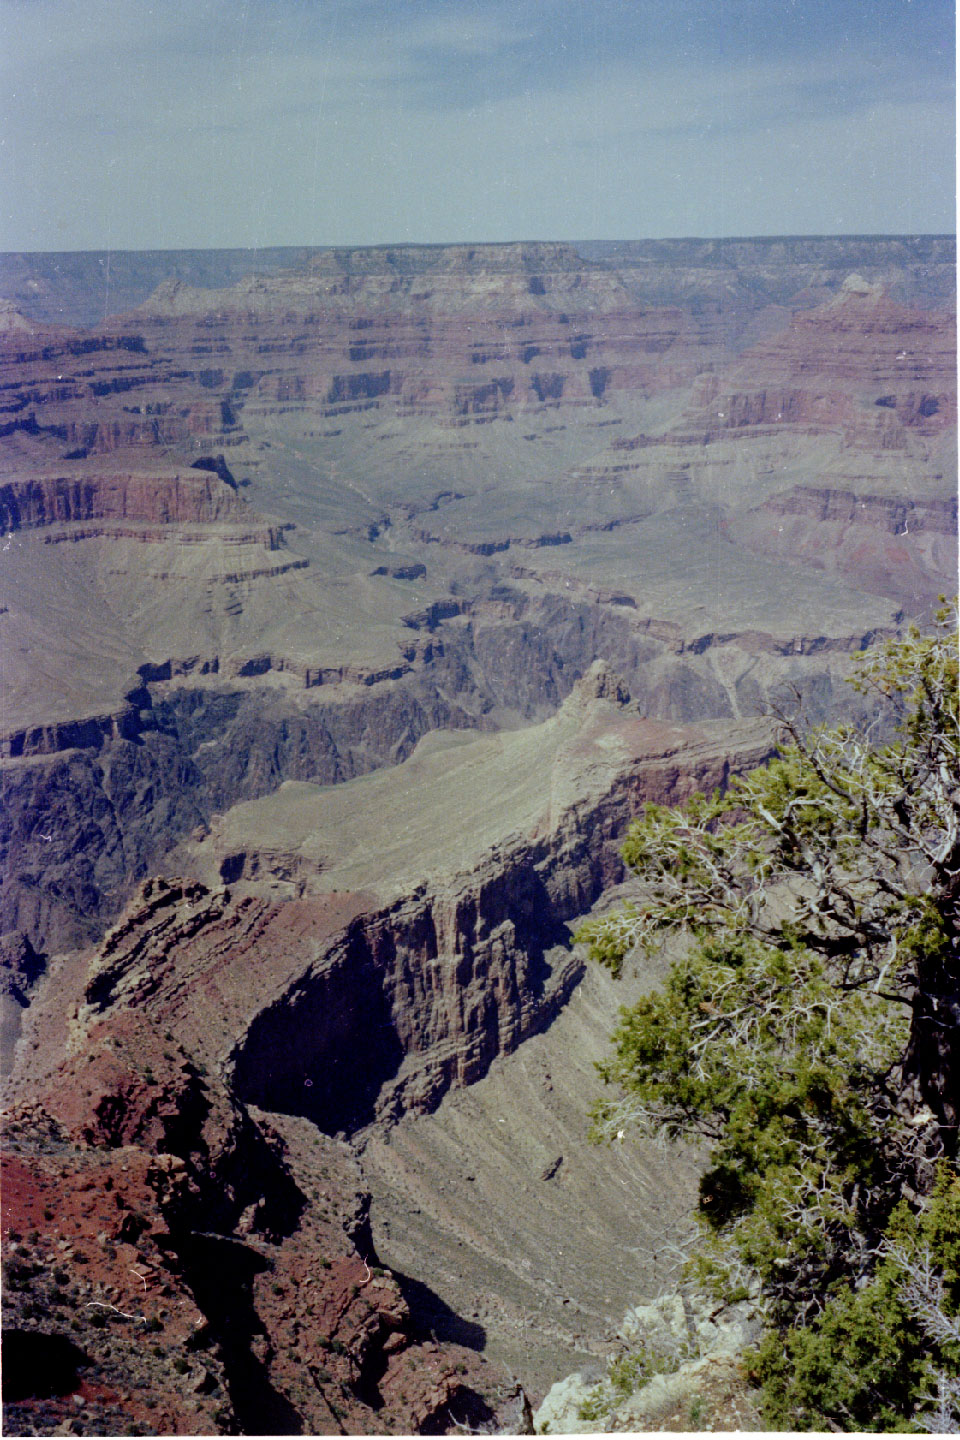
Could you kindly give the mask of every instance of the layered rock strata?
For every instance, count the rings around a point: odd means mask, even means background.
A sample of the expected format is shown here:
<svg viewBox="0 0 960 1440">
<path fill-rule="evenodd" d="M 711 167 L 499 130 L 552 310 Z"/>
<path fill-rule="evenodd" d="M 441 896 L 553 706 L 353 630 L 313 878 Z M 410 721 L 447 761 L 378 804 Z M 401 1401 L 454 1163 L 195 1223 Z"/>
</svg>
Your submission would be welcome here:
<svg viewBox="0 0 960 1440">
<path fill-rule="evenodd" d="M 3 1033 L 15 1093 L 27 1096 L 4 1189 L 15 1209 L 15 1345 L 78 1390 L 84 1425 L 241 1430 L 445 1429 L 496 1424 L 497 1388 L 468 1353 L 426 1343 L 419 1322 L 480 1347 L 488 1331 L 515 1367 L 534 1313 L 543 1335 L 534 1368 L 545 1375 L 547 1345 L 594 1354 L 614 1303 L 601 1275 L 622 1230 L 620 1182 L 597 1186 L 597 1234 L 562 1262 L 549 1251 L 592 1194 L 575 1124 L 590 1096 L 569 1100 L 557 1148 L 547 1042 L 578 1046 L 569 998 L 582 973 L 565 928 L 620 873 L 615 840 L 643 798 L 672 801 L 766 755 L 770 733 L 750 718 L 797 682 L 810 719 L 835 715 L 851 657 L 929 603 L 953 555 L 953 320 L 914 302 L 943 296 L 944 248 L 881 242 L 815 252 L 805 241 L 727 251 L 689 241 L 665 258 L 623 249 L 621 269 L 558 245 L 336 251 L 219 293 L 168 282 L 141 308 L 83 333 L 0 312 L 0 487 L 5 675 Z M 464 1197 L 494 1194 L 519 1154 L 547 1203 L 548 1231 L 503 1203 L 511 1234 L 496 1238 Z M 353 1135 L 384 1204 L 376 1231 L 410 1281 L 378 1275 L 360 1173 L 336 1133 Z M 667 1210 L 631 1215 L 646 1255 L 667 1223 L 673 1177 L 644 1159 L 623 1186 L 654 1187 Z M 451 1176 L 467 1100 L 485 1087 L 475 1174 Z M 529 1135 L 499 1072 L 531 1055 L 516 1094 L 540 1096 L 543 1135 Z M 34 1392 L 11 1417 L 22 1434 L 64 1424 L 66 1387 L 40 1417 Z M 628 686 L 603 671 L 573 689 L 598 654 L 624 672 Z M 500 1154 L 504 1110 L 517 1119 L 515 1154 Z M 78 1355 L 52 1341 L 78 1314 Z M 100 946 L 103 930 L 145 879 L 130 908 Z M 437 1254 L 437 1294 L 417 1265 Z M 601 1006 L 593 1020 L 597 1046 L 612 1022 Z M 506 1300 L 480 1301 L 493 1273 Z M 678 1195 L 696 1166 L 676 1163 Z M 417 1174 L 437 1162 L 435 1194 Z"/>
<path fill-rule="evenodd" d="M 4 869 L 3 930 L 21 930 L 44 950 L 94 940 L 126 900 L 134 884 L 155 870 L 171 846 L 239 800 L 262 796 L 286 780 L 333 784 L 403 760 L 425 734 L 440 728 L 489 730 L 545 717 L 555 709 L 598 653 L 623 672 L 641 710 L 652 721 L 751 718 L 795 684 L 806 690 L 809 717 L 824 718 L 846 687 L 839 683 L 853 656 L 882 635 L 874 630 L 843 635 L 772 634 L 763 630 L 717 634 L 652 620 L 629 606 L 570 588 L 567 599 L 544 597 L 533 584 L 465 607 L 468 613 L 403 628 L 407 637 L 391 668 L 316 667 L 290 654 L 201 655 L 143 664 L 126 686 L 128 698 L 119 712 L 15 730 L 7 736 L 0 848 Z"/>
<path fill-rule="evenodd" d="M 954 431 L 956 424 L 956 389 L 951 369 L 956 348 L 954 319 L 943 311 L 922 311 L 895 304 L 882 288 L 851 274 L 836 299 L 808 313 L 795 315 L 787 328 L 750 349 L 728 378 L 713 377 L 698 384 L 690 417 L 701 407 L 703 434 L 713 438 L 731 430 L 793 427 L 841 430 L 848 442 L 884 449 L 906 448 L 908 431 L 927 438 Z"/>
<path fill-rule="evenodd" d="M 327 1134 L 434 1108 L 447 1087 L 468 1084 L 554 1017 L 583 971 L 566 947 L 566 926 L 619 871 L 614 839 L 642 798 L 675 799 L 770 751 L 766 725 L 744 726 L 732 761 L 731 735 L 643 721 L 616 676 L 597 665 L 554 719 L 511 735 L 435 738 L 400 767 L 335 787 L 287 786 L 265 800 L 239 807 L 180 857 L 197 871 L 229 876 L 229 884 L 149 880 L 94 956 L 61 959 L 26 1017 L 15 1069 L 18 1091 L 33 1098 L 12 1127 L 19 1152 L 7 1160 L 8 1224 L 14 1226 L 14 1343 L 52 1347 L 65 1306 L 105 1312 L 113 1345 L 104 1349 L 96 1324 L 83 1322 L 66 1393 L 79 1393 L 86 1412 L 144 1423 L 158 1405 L 169 1430 L 270 1427 L 279 1433 L 324 1432 L 378 1413 L 381 1429 L 443 1429 L 454 1423 L 492 1423 L 510 1388 L 502 1374 L 464 1351 L 419 1337 L 394 1281 L 378 1269 L 354 1162 L 337 1140 L 310 1141 L 309 1120 Z M 65 1276 L 46 1289 L 44 1248 L 31 1224 L 57 1186 L 61 1197 L 51 1240 Z M 161 1400 L 175 1348 L 186 1349 L 190 1384 L 181 1401 Z M 12 1414 L 17 1428 L 37 1414 L 32 1391 Z M 135 1343 L 144 1324 L 160 1341 L 140 1359 Z M 461 817 L 472 801 L 472 828 L 464 835 Z M 47 1324 L 34 1324 L 42 1293 Z"/>
<path fill-rule="evenodd" d="M 469 1083 L 553 1017 L 582 973 L 580 961 L 548 953 L 566 939 L 565 923 L 583 912 L 620 870 L 615 840 L 643 799 L 675 800 L 694 789 L 722 785 L 731 765 L 769 754 L 770 732 L 764 721 L 743 727 L 737 761 L 731 761 L 730 736 L 643 721 L 623 698 L 626 690 L 598 664 L 554 719 L 524 731 L 483 738 L 428 737 L 403 765 L 330 788 L 291 784 L 225 814 L 207 839 L 187 846 L 182 858 L 208 882 L 173 886 L 148 881 L 135 914 L 108 933 L 86 991 L 91 1014 L 116 1005 L 159 1008 L 187 1043 L 211 1045 L 242 1100 L 309 1117 L 328 1131 L 354 1130 L 373 1118 L 432 1108 L 447 1087 Z"/>
<path fill-rule="evenodd" d="M 854 578 L 859 585 L 880 594 L 935 597 L 955 589 L 956 571 L 957 498 L 901 498 L 814 487 L 798 486 L 725 524 L 725 530 L 740 543 L 772 556 Z"/>
<path fill-rule="evenodd" d="M 956 553 L 956 452 L 955 318 L 949 311 L 912 309 L 894 302 L 884 289 L 853 274 L 830 302 L 800 314 L 746 351 L 735 364 L 700 376 L 680 412 L 662 429 L 613 437 L 609 447 L 573 472 L 591 494 L 616 493 L 624 511 L 645 527 L 669 524 L 674 513 L 696 531 L 698 517 L 711 515 L 729 544 L 722 567 L 733 572 L 743 563 L 733 551 L 787 557 L 798 574 L 825 569 L 852 588 L 889 596 L 916 613 L 954 580 Z M 619 564 L 621 586 L 629 574 L 613 537 L 600 543 L 580 541 L 563 556 L 569 574 Z M 547 562 L 535 553 L 529 563 L 539 574 Z M 855 502 L 857 509 L 845 526 L 840 515 Z M 757 572 L 754 584 L 766 589 L 771 583 Z M 916 505 L 916 525 L 907 522 Z"/>
<path fill-rule="evenodd" d="M 12 481 L 0 486 L 0 526 L 6 533 L 67 523 L 104 521 L 109 525 L 155 527 L 142 533 L 156 535 L 156 527 L 197 525 L 218 522 L 250 523 L 250 511 L 220 478 L 205 472 L 120 474 L 115 476 L 101 470 L 91 477 L 46 475 Z M 88 524 L 80 534 L 85 539 L 96 532 Z"/>
<path fill-rule="evenodd" d="M 762 237 L 754 239 L 594 241 L 578 242 L 578 254 L 616 268 L 637 299 L 646 305 L 704 305 L 723 295 L 725 311 L 755 313 L 759 295 L 766 305 L 814 304 L 829 297 L 852 270 L 889 287 L 902 303 L 949 304 L 955 295 L 955 236 Z M 332 252 L 303 247 L 261 248 L 255 250 L 121 252 L 15 253 L 0 256 L 0 293 L 34 322 L 93 327 L 108 315 L 143 303 L 163 280 L 173 278 L 193 287 L 224 288 L 252 274 L 267 276 L 306 268 Z M 404 246 L 391 247 L 397 264 L 446 252 L 452 247 Z"/>
<path fill-rule="evenodd" d="M 645 604 L 649 564 L 631 573 L 631 558 L 673 509 L 696 536 L 719 521 L 728 546 L 714 556 L 713 569 L 736 578 L 729 605 L 770 587 L 773 571 L 747 561 L 756 524 L 737 525 L 740 515 L 782 492 L 778 476 L 803 484 L 816 466 L 818 487 L 900 499 L 908 469 L 912 492 L 938 500 L 951 474 L 953 324 L 943 310 L 910 310 L 855 278 L 828 304 L 781 324 L 726 374 L 732 338 L 684 306 L 636 307 L 636 275 L 582 259 L 571 247 L 539 245 L 329 252 L 299 274 L 256 278 L 223 292 L 192 290 L 173 280 L 134 316 L 86 334 L 26 320 L 8 308 L 0 343 L 5 423 L 3 507 L 12 591 L 30 601 L 28 617 L 14 602 L 4 617 L 13 669 L 12 730 L 120 714 L 121 686 L 138 666 L 203 660 L 238 678 L 301 672 L 324 680 L 396 676 L 398 634 L 412 608 L 396 594 L 403 576 L 441 619 L 463 613 L 463 568 L 476 560 L 486 580 L 522 553 L 525 568 L 562 590 L 593 570 L 612 595 L 676 624 L 683 584 L 657 585 L 657 605 Z M 916 544 L 909 529 L 899 540 L 907 561 L 858 565 L 856 544 L 832 568 L 836 577 L 913 604 L 938 590 L 950 541 Z M 38 618 L 69 590 L 76 619 L 70 645 Z M 245 507 L 236 487 L 250 481 L 262 509 L 303 529 L 288 551 L 280 526 Z M 601 451 L 606 426 L 628 426 L 639 407 L 653 424 Z M 837 542 L 822 532 L 793 551 L 796 565 Z M 285 634 L 272 654 L 254 640 L 267 629 Z M 452 436 L 447 422 L 462 420 L 481 438 Z M 116 543 L 154 546 L 135 562 Z M 699 387 L 678 418 L 688 384 L 700 375 Z M 822 609 L 850 603 L 841 586 Z M 19 661 L 40 649 L 50 658 L 39 666 Z M 40 566 L 47 581 L 21 581 Z M 829 482 L 844 463 L 844 484 Z"/>
</svg>

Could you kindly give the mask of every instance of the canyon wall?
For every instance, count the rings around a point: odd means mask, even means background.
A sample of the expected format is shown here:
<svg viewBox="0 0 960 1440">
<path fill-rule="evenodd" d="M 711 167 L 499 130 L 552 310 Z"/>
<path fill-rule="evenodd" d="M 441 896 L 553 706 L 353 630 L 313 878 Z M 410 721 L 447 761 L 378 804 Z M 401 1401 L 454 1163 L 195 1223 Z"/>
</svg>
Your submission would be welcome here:
<svg viewBox="0 0 960 1440">
<path fill-rule="evenodd" d="M 598 1009 L 567 927 L 621 877 L 618 838 L 645 799 L 672 803 L 770 755 L 769 708 L 800 703 L 802 720 L 875 719 L 843 682 L 863 650 L 918 618 L 956 575 L 955 376 L 951 245 L 942 237 L 411 247 L 263 253 L 246 279 L 238 256 L 118 257 L 112 282 L 100 257 L 6 257 L 0 273 L 0 377 L 0 641 L 4 648 L 0 937 L 5 1075 L 16 1105 L 4 1167 L 4 1228 L 14 1262 L 6 1344 L 62 1387 L 45 1399 L 25 1377 L 23 1424 L 43 1433 L 63 1427 L 77 1383 L 86 1427 L 277 1433 L 506 1426 L 523 1418 L 523 1392 L 478 1356 L 489 1334 L 515 1369 L 529 1304 L 558 1307 L 542 1341 L 570 1352 L 603 1338 L 610 1253 L 629 1224 L 653 1254 L 697 1165 L 644 1158 L 630 1191 L 658 1196 L 626 1221 L 620 1178 L 604 1189 L 598 1231 L 562 1264 L 557 1243 L 593 1198 L 588 1167 L 573 1178 L 594 1076 L 576 1022 L 590 1013 L 593 1059 L 614 1020 L 615 996 Z M 565 1154 L 554 1153 L 553 1044 L 588 1071 L 564 1120 Z M 376 1260 L 384 1207 L 410 1238 L 393 1277 Z M 496 1240 L 471 1198 L 500 1187 L 514 1230 Z M 363 1153 L 382 1205 L 374 1224 L 358 1161 Z M 542 1201 L 549 1235 L 522 1219 Z"/>
<path fill-rule="evenodd" d="M 375 778 L 307 789 L 298 866 L 271 848 L 275 828 L 294 848 L 305 787 L 284 788 L 267 799 L 273 819 L 240 806 L 182 854 L 186 863 L 238 877 L 213 887 L 199 879 L 147 880 L 95 952 L 61 959 L 23 1020 L 17 1084 L 33 1098 L 11 1117 L 18 1152 L 5 1171 L 5 1223 L 16 1237 L 7 1321 L 13 1335 L 32 1336 L 28 1280 L 44 1268 L 32 1220 L 57 1187 L 56 1233 L 64 1279 L 33 1286 L 54 1322 L 73 1304 L 114 1314 L 109 1347 L 85 1318 L 76 1331 L 84 1346 L 73 1366 L 97 1367 L 100 1388 L 83 1396 L 89 1416 L 140 1416 L 169 1386 L 172 1346 L 187 1350 L 189 1383 L 159 1402 L 169 1428 L 323 1429 L 333 1416 L 354 1426 L 383 1411 L 393 1425 L 430 1430 L 449 1426 L 452 1413 L 483 1423 L 517 1423 L 503 1406 L 523 1403 L 502 1372 L 456 1344 L 419 1333 L 396 1280 L 378 1265 L 355 1159 L 340 1141 L 315 1137 L 432 1110 L 448 1088 L 468 1085 L 551 1021 L 582 977 L 583 962 L 570 951 L 567 926 L 619 872 L 616 838 L 644 798 L 672 801 L 770 753 L 770 731 L 764 723 L 717 730 L 655 724 L 640 717 L 621 680 L 597 664 L 554 718 L 511 735 L 465 737 L 448 760 L 442 743 Z M 417 823 L 435 849 L 474 857 L 464 868 L 442 869 L 416 838 L 399 842 L 389 819 L 417 799 Z M 403 879 L 404 864 L 375 858 L 385 822 L 423 878 Z M 462 835 L 463 795 L 483 796 L 474 834 Z M 354 859 L 342 851 L 339 806 L 351 816 L 358 842 Z M 163 1341 L 141 1358 L 135 1348 L 141 1322 Z M 461 1324 L 458 1333 L 476 1347 L 484 1332 Z M 315 847 L 335 836 L 329 862 Z"/>
<path fill-rule="evenodd" d="M 267 802 L 242 804 L 182 853 L 186 865 L 229 878 L 228 887 L 148 881 L 129 914 L 108 933 L 88 979 L 83 1017 L 148 1005 L 224 1067 L 240 1100 L 271 1110 L 305 1115 L 327 1131 L 349 1130 L 409 1110 L 433 1109 L 446 1087 L 469 1083 L 552 1018 L 582 974 L 582 962 L 569 955 L 567 925 L 623 873 L 617 847 L 627 823 L 647 799 L 666 804 L 725 784 L 731 771 L 771 753 L 771 727 L 760 720 L 718 733 L 642 720 L 621 681 L 597 663 L 552 720 L 510 736 L 463 737 L 452 752 L 435 746 L 369 781 L 329 787 L 284 787 Z M 462 833 L 460 788 L 479 795 L 475 834 Z M 393 817 L 406 815 L 414 804 L 420 812 L 410 838 L 393 834 Z M 524 776 L 521 789 L 504 778 Z"/>
<path fill-rule="evenodd" d="M 736 518 L 736 541 L 771 555 L 802 561 L 815 569 L 855 576 L 859 584 L 880 594 L 928 594 L 931 600 L 941 593 L 950 593 L 956 578 L 957 499 L 920 498 L 916 500 L 799 486 Z"/>
<path fill-rule="evenodd" d="M 582 257 L 617 267 L 645 304 L 689 304 L 694 299 L 735 291 L 742 304 L 755 305 L 758 289 L 769 304 L 787 305 L 805 291 L 813 303 L 839 285 L 852 270 L 886 284 L 901 301 L 928 304 L 951 302 L 955 292 L 955 236 L 803 237 L 703 240 L 691 239 L 578 242 L 575 248 Z M 324 250 L 306 247 L 265 247 L 255 250 L 11 253 L 0 255 L 0 293 L 34 322 L 94 327 L 106 316 L 139 305 L 165 280 L 173 278 L 193 287 L 223 289 L 250 275 L 271 276 L 283 271 L 300 271 L 323 256 Z M 399 257 L 415 254 L 422 258 L 447 247 L 396 246 L 391 251 Z"/>
<path fill-rule="evenodd" d="M 184 282 L 214 272 L 184 261 L 135 309 L 84 332 L 3 307 L 0 328 L 0 519 L 4 533 L 5 789 L 3 932 L 21 931 L 41 951 L 93 940 L 165 854 L 229 807 L 289 781 L 339 782 L 404 760 L 429 731 L 509 727 L 549 716 L 599 655 L 618 668 L 651 720 L 746 719 L 800 686 L 812 722 L 855 705 L 839 682 L 857 652 L 924 608 L 949 580 L 955 555 L 953 321 L 937 290 L 949 258 L 940 242 L 859 241 L 849 246 L 801 241 L 618 247 L 621 264 L 559 244 L 344 249 L 299 256 L 300 269 L 267 270 L 217 292 Z M 37 263 L 37 296 L 84 270 Z M 721 271 L 738 279 L 732 310 L 708 298 Z"/>
<path fill-rule="evenodd" d="M 464 1346 L 432 1340 L 416 1328 L 396 1278 L 379 1265 L 369 1235 L 369 1198 L 348 1147 L 321 1139 L 311 1125 L 272 1123 L 237 1100 L 197 1048 L 187 1050 L 155 1016 L 135 1008 L 92 1015 L 85 1019 L 47 1072 L 37 1075 L 33 1095 L 6 1112 L 4 1162 L 5 1354 L 19 1356 L 16 1377 L 5 1374 L 6 1422 L 48 1430 L 79 1421 L 92 1432 L 237 1433 L 361 1433 L 385 1417 L 389 1426 L 411 1433 L 444 1431 L 453 1411 L 475 1423 L 511 1421 L 508 1377 Z M 38 1052 L 44 1050 L 43 1016 L 36 1027 Z"/>
<path fill-rule="evenodd" d="M 148 667 L 124 710 L 112 715 L 34 728 L 9 735 L 0 849 L 4 878 L 0 932 L 21 931 L 43 950 L 92 941 L 122 905 L 136 882 L 149 874 L 173 845 L 238 801 L 266 795 L 286 780 L 337 783 L 404 760 L 423 735 L 438 729 L 493 729 L 501 713 L 531 721 L 547 715 L 565 699 L 599 653 L 623 673 L 639 707 L 651 720 L 689 721 L 755 716 L 797 682 L 805 688 L 810 719 L 826 716 L 847 687 L 839 683 L 850 658 L 879 637 L 874 631 L 837 640 L 798 636 L 780 639 L 761 633 L 695 635 L 685 643 L 679 631 L 655 633 L 627 607 L 555 599 L 530 603 L 517 593 L 509 605 L 479 606 L 399 667 L 397 677 L 359 685 L 336 676 L 319 686 L 316 674 L 300 672 L 298 691 L 263 687 L 262 677 L 277 660 L 267 656 L 246 680 L 222 681 L 215 657 L 177 677 L 168 666 Z M 280 678 L 293 682 L 298 671 L 284 667 Z"/>
</svg>

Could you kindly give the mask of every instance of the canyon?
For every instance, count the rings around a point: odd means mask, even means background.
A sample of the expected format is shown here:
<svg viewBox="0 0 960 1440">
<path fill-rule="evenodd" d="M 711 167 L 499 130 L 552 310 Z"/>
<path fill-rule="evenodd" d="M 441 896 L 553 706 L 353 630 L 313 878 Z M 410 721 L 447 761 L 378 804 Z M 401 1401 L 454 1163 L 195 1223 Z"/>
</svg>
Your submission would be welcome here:
<svg viewBox="0 0 960 1440">
<path fill-rule="evenodd" d="M 5 1342 L 25 1356 L 20 1392 L 6 1392 L 10 1434 L 122 1425 L 132 1433 L 443 1433 L 458 1428 L 518 1430 L 555 1378 L 603 1359 L 625 1311 L 673 1280 L 699 1158 L 631 1140 L 607 1155 L 586 1141 L 596 1073 L 620 1005 L 658 978 L 656 968 L 618 983 L 592 970 L 570 937 L 579 918 L 620 893 L 619 841 L 643 802 L 677 803 L 774 754 L 778 708 L 810 722 L 873 716 L 845 681 L 858 654 L 929 614 L 956 582 L 956 397 L 953 241 L 857 237 L 120 255 L 104 256 L 4 256 L 0 268 L 0 621 L 3 647 L 0 1033 L 6 1100 L 3 1227 L 8 1264 Z"/>
</svg>

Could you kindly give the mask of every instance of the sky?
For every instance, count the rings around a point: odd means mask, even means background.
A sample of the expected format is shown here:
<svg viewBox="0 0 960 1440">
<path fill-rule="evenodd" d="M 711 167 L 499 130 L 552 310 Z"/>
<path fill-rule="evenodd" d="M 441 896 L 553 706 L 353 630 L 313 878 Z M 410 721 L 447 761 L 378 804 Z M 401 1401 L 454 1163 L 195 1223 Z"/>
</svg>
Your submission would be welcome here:
<svg viewBox="0 0 960 1440">
<path fill-rule="evenodd" d="M 184 248 L 694 236 L 943 232 L 955 229 L 954 0 L 0 0 L 0 250 Z"/>
</svg>

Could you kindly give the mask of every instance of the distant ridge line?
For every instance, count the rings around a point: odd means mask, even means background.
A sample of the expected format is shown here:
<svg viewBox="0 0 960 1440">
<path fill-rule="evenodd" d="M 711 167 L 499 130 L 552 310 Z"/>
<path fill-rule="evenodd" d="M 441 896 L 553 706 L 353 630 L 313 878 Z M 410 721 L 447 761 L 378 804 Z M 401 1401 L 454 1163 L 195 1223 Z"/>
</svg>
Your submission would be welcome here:
<svg viewBox="0 0 960 1440">
<path fill-rule="evenodd" d="M 670 304 L 677 287 L 672 271 L 754 271 L 765 289 L 772 278 L 766 269 L 775 263 L 783 282 L 772 286 L 768 300 L 788 304 L 792 294 L 819 279 L 801 274 L 805 265 L 829 273 L 828 283 L 837 286 L 853 270 L 882 282 L 885 268 L 908 276 L 912 300 L 922 304 L 945 305 L 955 296 L 956 237 L 951 234 L 901 235 L 706 237 L 614 240 L 418 243 L 346 246 L 340 245 L 73 251 L 0 252 L 0 294 L 32 321 L 88 328 L 101 324 L 107 315 L 127 311 L 143 303 L 163 281 L 177 280 L 197 289 L 226 289 L 250 275 L 267 277 L 317 267 L 337 257 L 345 264 L 380 255 L 394 255 L 409 267 L 418 260 L 470 252 L 481 262 L 485 253 L 504 259 L 516 251 L 516 264 L 524 270 L 537 264 L 539 251 L 565 268 L 578 257 L 587 265 L 623 269 L 644 285 L 653 277 L 645 303 Z"/>
</svg>

